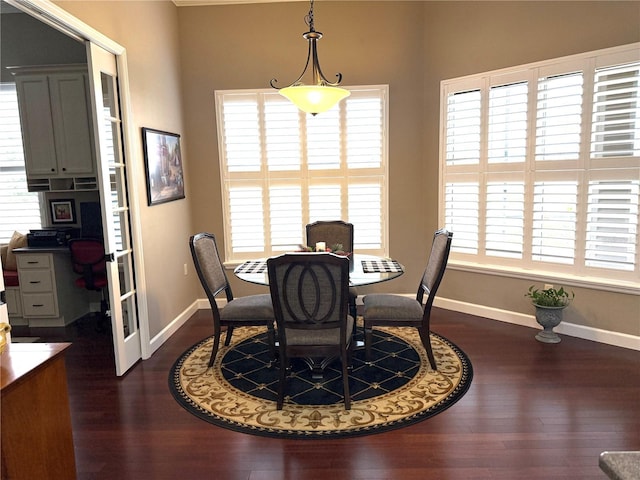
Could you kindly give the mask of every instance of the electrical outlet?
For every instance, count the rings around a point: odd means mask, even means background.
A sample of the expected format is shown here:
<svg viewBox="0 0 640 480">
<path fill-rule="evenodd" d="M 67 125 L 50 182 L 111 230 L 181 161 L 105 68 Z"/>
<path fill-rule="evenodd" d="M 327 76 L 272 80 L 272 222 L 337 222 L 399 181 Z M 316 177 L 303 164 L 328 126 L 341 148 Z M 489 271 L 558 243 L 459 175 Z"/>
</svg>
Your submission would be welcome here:
<svg viewBox="0 0 640 480">
<path fill-rule="evenodd" d="M 188 267 L 186 263 L 183 266 L 184 275 L 187 276 L 188 274 Z"/>
<path fill-rule="evenodd" d="M 554 288 L 552 284 L 545 284 L 544 286 L 544 290 L 552 289 Z M 185 273 L 186 275 L 186 271 L 185 269 Z M 186 265 L 185 266 L 186 268 Z"/>
</svg>

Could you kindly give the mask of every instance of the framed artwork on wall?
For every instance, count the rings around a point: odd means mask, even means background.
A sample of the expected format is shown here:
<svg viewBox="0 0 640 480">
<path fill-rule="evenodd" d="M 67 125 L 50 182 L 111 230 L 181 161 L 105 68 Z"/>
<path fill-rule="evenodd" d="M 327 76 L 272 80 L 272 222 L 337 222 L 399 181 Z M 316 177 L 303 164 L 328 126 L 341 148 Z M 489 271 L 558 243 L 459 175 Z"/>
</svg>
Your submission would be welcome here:
<svg viewBox="0 0 640 480">
<path fill-rule="evenodd" d="M 56 199 L 50 201 L 51 220 L 53 224 L 72 224 L 76 223 L 77 219 L 76 220 L 75 201 L 72 199 Z"/>
<path fill-rule="evenodd" d="M 163 131 L 147 128 L 142 128 L 143 145 L 145 165 L 148 205 L 150 206 L 185 198 L 182 160 L 180 146 L 180 135 Z"/>
</svg>

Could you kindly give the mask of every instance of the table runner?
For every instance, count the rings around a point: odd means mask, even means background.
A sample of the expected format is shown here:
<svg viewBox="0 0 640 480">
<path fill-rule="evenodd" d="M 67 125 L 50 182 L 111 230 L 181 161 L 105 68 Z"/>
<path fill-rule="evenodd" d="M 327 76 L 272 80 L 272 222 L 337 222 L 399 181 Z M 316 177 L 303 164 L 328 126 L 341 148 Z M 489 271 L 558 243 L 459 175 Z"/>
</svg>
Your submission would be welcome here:
<svg viewBox="0 0 640 480">
<path fill-rule="evenodd" d="M 388 260 L 383 259 L 379 260 L 363 260 L 361 261 L 363 269 L 363 272 L 367 273 L 390 272 L 403 272 L 403 268 L 397 261 L 393 260 Z"/>
<path fill-rule="evenodd" d="M 251 260 L 245 262 L 237 267 L 235 270 L 236 273 L 265 273 L 267 266 L 265 260 Z"/>
</svg>

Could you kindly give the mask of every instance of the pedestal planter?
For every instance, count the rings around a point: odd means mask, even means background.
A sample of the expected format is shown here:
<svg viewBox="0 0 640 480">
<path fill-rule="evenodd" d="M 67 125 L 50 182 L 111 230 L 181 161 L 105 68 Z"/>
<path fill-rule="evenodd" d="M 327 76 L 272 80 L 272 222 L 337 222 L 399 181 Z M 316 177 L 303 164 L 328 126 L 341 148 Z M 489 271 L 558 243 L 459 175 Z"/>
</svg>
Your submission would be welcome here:
<svg viewBox="0 0 640 480">
<path fill-rule="evenodd" d="M 535 316 L 536 320 L 544 329 L 538 333 L 535 337 L 538 341 L 545 343 L 558 343 L 562 340 L 552 329 L 561 323 L 563 316 L 563 311 L 566 306 L 553 307 L 534 305 L 536 310 Z"/>
</svg>

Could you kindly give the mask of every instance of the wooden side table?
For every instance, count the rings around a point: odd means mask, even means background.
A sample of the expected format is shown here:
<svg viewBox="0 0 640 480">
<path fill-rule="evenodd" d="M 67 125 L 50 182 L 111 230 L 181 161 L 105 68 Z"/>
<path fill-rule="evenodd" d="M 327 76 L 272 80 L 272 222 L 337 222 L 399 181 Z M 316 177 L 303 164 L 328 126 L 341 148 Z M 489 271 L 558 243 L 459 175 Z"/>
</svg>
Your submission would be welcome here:
<svg viewBox="0 0 640 480">
<path fill-rule="evenodd" d="M 54 479 L 59 480 L 76 479 L 76 472 L 73 439 L 68 397 L 64 351 L 69 347 L 70 343 L 12 343 L 0 357 L 0 404 L 1 438 L 1 467 L 2 479 Z"/>
</svg>

